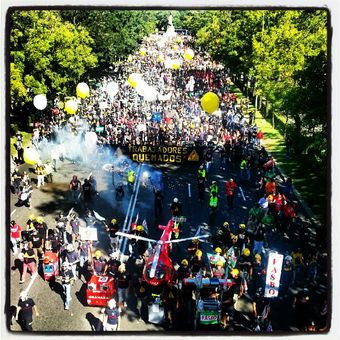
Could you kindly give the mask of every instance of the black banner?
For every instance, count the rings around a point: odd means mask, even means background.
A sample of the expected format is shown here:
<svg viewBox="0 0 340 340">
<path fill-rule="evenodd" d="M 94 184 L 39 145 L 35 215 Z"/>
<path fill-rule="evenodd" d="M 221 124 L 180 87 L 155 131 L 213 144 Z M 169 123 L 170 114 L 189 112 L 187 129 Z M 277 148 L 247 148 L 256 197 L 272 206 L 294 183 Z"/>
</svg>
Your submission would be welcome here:
<svg viewBox="0 0 340 340">
<path fill-rule="evenodd" d="M 189 162 L 198 162 L 202 160 L 203 151 L 201 147 L 197 147 L 175 146 L 164 146 L 142 145 L 128 145 L 127 148 L 128 153 L 132 161 L 144 163 L 160 163 L 181 164 Z"/>
</svg>

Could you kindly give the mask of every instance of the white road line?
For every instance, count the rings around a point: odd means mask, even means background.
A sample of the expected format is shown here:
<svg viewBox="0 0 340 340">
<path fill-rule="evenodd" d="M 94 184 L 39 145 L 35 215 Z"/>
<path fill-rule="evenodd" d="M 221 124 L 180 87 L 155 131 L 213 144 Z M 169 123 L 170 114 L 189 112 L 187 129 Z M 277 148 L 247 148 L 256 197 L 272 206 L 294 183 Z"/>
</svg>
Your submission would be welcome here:
<svg viewBox="0 0 340 340">
<path fill-rule="evenodd" d="M 244 195 L 243 191 L 241 187 L 239 187 L 243 200 L 246 201 L 246 199 Z"/>
<path fill-rule="evenodd" d="M 10 217 L 11 216 L 16 212 L 16 209 L 14 209 L 11 213 Z"/>
<path fill-rule="evenodd" d="M 25 292 L 28 294 L 29 291 L 33 284 L 35 280 L 38 275 L 37 271 L 34 275 L 32 275 L 30 282 L 28 286 L 24 291 Z"/>
</svg>

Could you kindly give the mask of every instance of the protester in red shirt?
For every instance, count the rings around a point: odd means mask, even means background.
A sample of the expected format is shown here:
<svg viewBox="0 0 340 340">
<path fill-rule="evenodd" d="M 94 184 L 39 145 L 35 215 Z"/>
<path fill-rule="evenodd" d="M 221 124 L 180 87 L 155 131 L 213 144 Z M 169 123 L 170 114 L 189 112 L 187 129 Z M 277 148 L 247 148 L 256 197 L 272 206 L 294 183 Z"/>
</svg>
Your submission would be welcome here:
<svg viewBox="0 0 340 340">
<path fill-rule="evenodd" d="M 261 146 L 262 144 L 262 142 L 264 135 L 263 133 L 260 129 L 257 134 L 257 144 Z"/>
<path fill-rule="evenodd" d="M 10 239 L 12 246 L 13 256 L 15 256 L 17 254 L 18 250 L 18 244 L 21 240 L 21 233 L 22 229 L 20 225 L 18 225 L 13 219 L 10 224 Z"/>
<path fill-rule="evenodd" d="M 236 184 L 232 178 L 230 178 L 230 180 L 226 182 L 226 186 L 227 202 L 229 208 L 231 209 L 233 208 L 234 194 L 235 194 L 234 192 L 237 185 Z"/>
</svg>

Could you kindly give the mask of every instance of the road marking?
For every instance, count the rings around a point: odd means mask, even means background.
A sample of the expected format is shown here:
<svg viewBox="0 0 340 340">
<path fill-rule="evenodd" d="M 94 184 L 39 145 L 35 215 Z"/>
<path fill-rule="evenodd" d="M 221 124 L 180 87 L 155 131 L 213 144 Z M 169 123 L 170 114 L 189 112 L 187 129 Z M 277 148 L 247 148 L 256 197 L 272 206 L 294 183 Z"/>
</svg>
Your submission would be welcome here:
<svg viewBox="0 0 340 340">
<path fill-rule="evenodd" d="M 38 275 L 38 274 L 37 270 L 36 273 L 33 275 L 32 276 L 30 282 L 28 286 L 24 291 L 24 293 L 25 291 L 27 295 L 29 291 L 33 284 L 35 280 Z"/>
<path fill-rule="evenodd" d="M 241 187 L 239 187 L 243 200 L 246 201 L 246 199 L 244 195 L 243 191 Z"/>
<path fill-rule="evenodd" d="M 11 213 L 10 217 L 11 216 L 16 212 L 16 209 L 14 209 Z"/>
</svg>

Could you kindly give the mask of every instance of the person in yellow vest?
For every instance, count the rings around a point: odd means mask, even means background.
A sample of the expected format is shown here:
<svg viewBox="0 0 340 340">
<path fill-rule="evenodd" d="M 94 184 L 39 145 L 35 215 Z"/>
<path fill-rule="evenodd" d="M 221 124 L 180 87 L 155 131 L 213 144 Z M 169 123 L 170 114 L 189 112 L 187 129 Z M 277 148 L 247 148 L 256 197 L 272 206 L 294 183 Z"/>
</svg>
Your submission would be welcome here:
<svg viewBox="0 0 340 340">
<path fill-rule="evenodd" d="M 201 165 L 198 170 L 198 172 L 197 177 L 200 178 L 206 179 L 206 171 L 203 165 Z"/>
<path fill-rule="evenodd" d="M 131 169 L 129 169 L 127 175 L 127 180 L 129 188 L 132 189 L 135 181 L 135 172 Z"/>
<path fill-rule="evenodd" d="M 209 206 L 210 210 L 209 219 L 209 225 L 210 225 L 214 224 L 216 213 L 216 211 L 218 207 L 218 197 L 216 192 L 215 191 L 211 193 L 209 200 Z"/>
<path fill-rule="evenodd" d="M 38 189 L 42 184 L 42 187 L 45 183 L 44 182 L 45 171 L 46 173 L 45 166 L 40 162 L 42 161 L 38 161 L 37 165 L 36 166 L 35 170 L 37 177 L 37 185 Z"/>
</svg>

